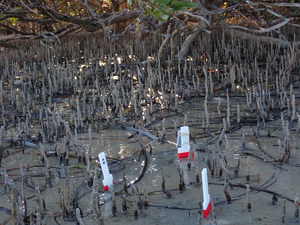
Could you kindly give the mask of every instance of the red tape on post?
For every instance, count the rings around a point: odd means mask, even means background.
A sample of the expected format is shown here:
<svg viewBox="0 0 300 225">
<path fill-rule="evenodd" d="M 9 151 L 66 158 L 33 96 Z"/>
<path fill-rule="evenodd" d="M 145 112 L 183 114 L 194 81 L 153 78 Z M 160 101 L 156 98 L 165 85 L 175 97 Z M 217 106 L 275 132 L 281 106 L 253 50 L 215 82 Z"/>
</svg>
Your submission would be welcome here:
<svg viewBox="0 0 300 225">
<path fill-rule="evenodd" d="M 210 212 L 211 208 L 211 203 L 210 201 L 206 209 L 203 209 L 203 214 L 204 218 L 207 218 Z"/>
</svg>

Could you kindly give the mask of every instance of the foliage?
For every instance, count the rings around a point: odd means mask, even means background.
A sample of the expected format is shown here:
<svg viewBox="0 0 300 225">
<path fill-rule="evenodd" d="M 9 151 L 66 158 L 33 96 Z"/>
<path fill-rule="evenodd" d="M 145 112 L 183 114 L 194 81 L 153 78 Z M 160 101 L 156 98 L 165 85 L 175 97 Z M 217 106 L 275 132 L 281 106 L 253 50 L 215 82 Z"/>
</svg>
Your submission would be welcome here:
<svg viewBox="0 0 300 225">
<path fill-rule="evenodd" d="M 146 8 L 144 12 L 145 16 L 150 14 L 154 17 L 156 17 L 159 21 L 163 22 L 171 18 L 173 13 L 175 13 L 179 11 L 187 11 L 187 10 L 197 6 L 197 4 L 186 0 L 179 0 L 181 1 L 175 0 L 150 0 L 150 1 Z"/>
<path fill-rule="evenodd" d="M 40 39 L 43 44 L 46 41 L 58 42 L 60 38 L 70 33 L 81 31 L 94 32 L 103 29 L 107 37 L 112 40 L 116 40 L 127 33 L 133 33 L 142 32 L 147 33 L 156 31 L 162 27 L 167 27 L 170 22 L 172 26 L 168 32 L 176 35 L 179 31 L 182 33 L 194 33 L 200 31 L 210 32 L 213 28 L 232 29 L 240 29 L 257 33 L 266 33 L 272 31 L 280 32 L 278 29 L 288 24 L 297 27 L 300 16 L 300 7 L 299 0 L 277 1 L 268 2 L 264 1 L 253 2 L 249 0 L 241 1 L 234 0 L 222 3 L 227 3 L 220 7 L 223 0 L 210 0 L 197 4 L 193 2 L 195 0 L 139 0 L 135 1 L 131 0 L 118 0 L 61 0 L 57 1 L 49 0 L 32 0 L 28 1 L 3 0 L 0 4 L 0 25 L 4 31 L 8 31 L 16 36 L 0 40 L 0 46 L 4 46 L 3 43 L 18 39 Z M 167 30 L 160 30 L 160 32 L 166 32 Z"/>
</svg>

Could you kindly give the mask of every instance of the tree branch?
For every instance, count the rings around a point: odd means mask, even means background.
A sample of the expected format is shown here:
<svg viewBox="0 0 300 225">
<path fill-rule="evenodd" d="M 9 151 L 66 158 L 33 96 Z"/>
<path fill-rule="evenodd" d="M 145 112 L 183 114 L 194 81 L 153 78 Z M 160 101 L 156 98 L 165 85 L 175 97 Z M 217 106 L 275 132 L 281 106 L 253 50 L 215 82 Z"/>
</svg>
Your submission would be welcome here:
<svg viewBox="0 0 300 225">
<path fill-rule="evenodd" d="M 58 21 L 72 23 L 80 26 L 84 29 L 90 32 L 94 32 L 101 29 L 103 27 L 100 22 L 99 20 L 95 20 L 93 17 L 87 17 L 83 19 L 74 16 L 66 15 L 55 12 L 51 9 L 45 9 L 45 7 L 41 8 L 40 9 L 42 14 L 49 17 L 49 16 Z M 104 16 L 106 17 L 103 21 L 103 23 L 106 27 L 109 23 L 111 24 L 129 21 L 130 20 L 138 17 L 141 12 L 140 10 L 136 10 L 128 12 L 125 13 L 121 12 L 117 13 L 120 14 L 118 17 L 112 18 L 116 15 L 112 13 L 110 14 L 106 14 L 102 16 L 98 16 L 99 19 L 103 18 Z"/>
<path fill-rule="evenodd" d="M 163 54 L 167 45 L 169 42 L 171 38 L 171 29 L 172 25 L 170 24 L 169 23 L 167 31 L 167 35 L 165 39 L 161 45 L 159 49 L 158 56 L 158 60 L 163 60 Z"/>
<path fill-rule="evenodd" d="M 188 36 L 188 37 L 184 42 L 181 47 L 181 49 L 178 53 L 178 59 L 179 61 L 183 61 L 185 56 L 186 56 L 188 50 L 190 45 L 191 45 L 193 41 L 196 37 L 202 30 L 201 28 L 197 28 L 193 33 Z"/>
<path fill-rule="evenodd" d="M 282 48 L 289 48 L 291 45 L 292 44 L 284 40 L 277 38 L 268 37 L 264 36 L 259 36 L 244 32 L 244 31 L 232 29 L 225 29 L 228 27 L 225 27 L 224 30 L 225 31 L 229 33 L 236 38 L 249 39 L 256 40 L 260 42 L 271 42 L 274 44 L 276 44 Z M 300 47 L 300 41 L 296 42 L 295 43 L 295 47 Z"/>
<path fill-rule="evenodd" d="M 20 0 L 20 3 L 27 9 L 31 12 L 37 15 L 38 15 L 38 13 L 30 8 L 30 7 L 25 4 L 24 4 L 22 0 Z"/>
<path fill-rule="evenodd" d="M 54 36 L 60 38 L 64 36 L 81 28 L 80 26 L 74 26 L 73 24 L 69 24 L 63 28 L 53 33 L 52 32 L 48 32 L 37 36 L 26 35 L 13 37 L 9 38 L 3 39 L 0 40 L 0 46 L 3 46 L 4 43 L 9 41 L 16 40 L 22 40 L 29 39 L 33 40 L 46 39 L 46 37 L 50 36 Z M 11 45 L 9 45 L 9 47 L 14 47 Z"/>
<path fill-rule="evenodd" d="M 14 32 L 24 35 L 35 35 L 37 34 L 33 32 L 31 33 L 23 32 L 11 27 L 6 25 L 2 23 L 0 23 L 0 25 L 8 29 L 13 31 Z"/>
<path fill-rule="evenodd" d="M 0 18 L 0 22 L 1 21 L 11 18 L 17 18 L 22 22 L 34 22 L 44 25 L 48 24 L 52 24 L 58 21 L 54 19 L 52 19 L 44 20 L 40 19 L 25 17 L 21 16 L 23 15 L 18 14 L 14 15 L 16 14 L 7 14 L 9 15 L 5 15 L 5 16 Z"/>
</svg>

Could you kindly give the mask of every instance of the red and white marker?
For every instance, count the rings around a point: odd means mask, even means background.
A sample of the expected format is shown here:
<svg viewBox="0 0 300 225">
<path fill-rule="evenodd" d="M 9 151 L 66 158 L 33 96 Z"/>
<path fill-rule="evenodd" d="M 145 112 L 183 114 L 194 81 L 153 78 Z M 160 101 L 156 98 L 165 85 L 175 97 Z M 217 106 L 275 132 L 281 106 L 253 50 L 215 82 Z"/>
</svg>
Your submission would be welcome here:
<svg viewBox="0 0 300 225">
<path fill-rule="evenodd" d="M 107 161 L 104 152 L 102 152 L 98 155 L 100 163 L 103 175 L 104 178 L 102 182 L 104 187 L 104 190 L 107 191 L 108 191 L 113 188 L 113 186 L 115 183 L 113 179 L 113 176 L 109 172 Z"/>
<path fill-rule="evenodd" d="M 184 126 L 179 128 L 181 129 L 178 131 L 177 140 L 178 158 L 185 158 L 189 156 L 190 145 L 189 142 L 189 128 L 188 126 Z"/>
<path fill-rule="evenodd" d="M 208 217 L 209 214 L 211 209 L 211 205 L 210 196 L 208 190 L 208 185 L 207 170 L 208 169 L 204 168 L 201 173 L 202 173 L 202 181 L 203 197 L 204 201 L 203 202 L 203 212 L 204 218 Z"/>
</svg>

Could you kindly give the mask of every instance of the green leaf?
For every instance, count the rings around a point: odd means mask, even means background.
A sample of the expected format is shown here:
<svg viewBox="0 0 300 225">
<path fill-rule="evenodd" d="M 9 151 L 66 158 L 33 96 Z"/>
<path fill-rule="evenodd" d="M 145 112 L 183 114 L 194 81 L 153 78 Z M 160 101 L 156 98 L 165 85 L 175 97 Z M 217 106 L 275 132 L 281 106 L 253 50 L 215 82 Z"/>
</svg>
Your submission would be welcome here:
<svg viewBox="0 0 300 225">
<path fill-rule="evenodd" d="M 182 11 L 186 9 L 186 7 L 182 5 L 183 6 L 172 6 L 170 7 L 174 9 L 174 11 Z"/>
<path fill-rule="evenodd" d="M 158 18 L 159 17 L 163 14 L 160 10 L 156 10 L 151 14 L 154 16 Z"/>
<path fill-rule="evenodd" d="M 157 10 L 161 10 L 166 6 L 163 5 L 158 5 Z"/>
<path fill-rule="evenodd" d="M 172 5 L 177 6 L 182 6 L 183 5 L 182 2 L 175 0 L 173 0 L 172 3 Z"/>
<path fill-rule="evenodd" d="M 157 17 L 157 19 L 161 22 L 165 22 L 166 20 L 161 17 Z"/>
<path fill-rule="evenodd" d="M 165 20 L 169 19 L 170 15 L 166 14 L 162 14 L 161 17 L 161 18 Z"/>
<path fill-rule="evenodd" d="M 188 8 L 192 8 L 198 6 L 196 3 L 190 2 L 188 2 L 183 5 Z"/>
<path fill-rule="evenodd" d="M 154 3 L 165 5 L 171 2 L 171 0 L 154 0 Z"/>
<path fill-rule="evenodd" d="M 149 11 L 147 9 L 144 11 L 144 15 L 147 15 L 145 16 L 149 15 Z"/>
<path fill-rule="evenodd" d="M 171 18 L 170 13 L 173 13 L 173 9 L 169 7 L 167 7 L 164 12 L 164 14 L 168 14 Z"/>
<path fill-rule="evenodd" d="M 127 6 L 130 7 L 132 3 L 132 0 L 127 0 Z"/>
</svg>

